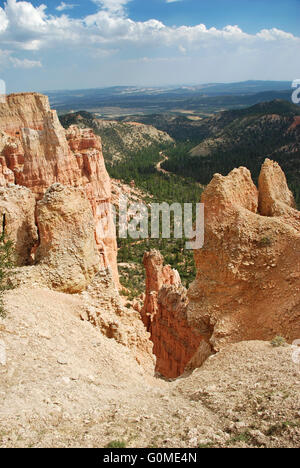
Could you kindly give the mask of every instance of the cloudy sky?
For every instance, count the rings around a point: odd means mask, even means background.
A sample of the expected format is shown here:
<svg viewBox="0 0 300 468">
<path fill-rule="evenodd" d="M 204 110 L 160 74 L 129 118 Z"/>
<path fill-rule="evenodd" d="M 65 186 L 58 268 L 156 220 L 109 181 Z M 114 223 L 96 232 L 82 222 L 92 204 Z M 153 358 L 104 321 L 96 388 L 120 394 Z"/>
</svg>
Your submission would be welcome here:
<svg viewBox="0 0 300 468">
<path fill-rule="evenodd" d="M 300 77 L 300 0 L 64 0 L 33 0 L 29 1 L 7 0 L 0 2 L 0 79 L 6 80 L 8 92 L 19 91 L 88 88 L 119 85 L 143 85 L 147 86 L 239 81 L 251 79 L 290 80 Z"/>
</svg>

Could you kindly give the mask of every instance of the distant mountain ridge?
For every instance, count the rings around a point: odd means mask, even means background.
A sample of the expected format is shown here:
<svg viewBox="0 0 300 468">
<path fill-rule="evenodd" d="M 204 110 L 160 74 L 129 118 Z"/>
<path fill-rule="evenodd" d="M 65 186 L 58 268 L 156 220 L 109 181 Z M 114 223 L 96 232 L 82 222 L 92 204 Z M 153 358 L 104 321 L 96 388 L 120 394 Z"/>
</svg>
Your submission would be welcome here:
<svg viewBox="0 0 300 468">
<path fill-rule="evenodd" d="M 204 119 L 196 118 L 192 115 L 185 116 L 185 115 L 176 116 L 169 114 L 156 114 L 141 116 L 133 116 L 121 118 L 120 121 L 125 122 L 133 118 L 139 122 L 154 126 L 159 129 L 167 132 L 177 141 L 184 141 L 188 140 L 200 143 L 204 139 L 212 136 L 219 131 L 223 130 L 225 127 L 235 120 L 249 117 L 278 114 L 278 115 L 293 118 L 300 114 L 300 107 L 288 101 L 281 99 L 275 99 L 271 101 L 256 103 L 252 106 L 241 109 L 234 109 L 221 112 Z"/>
<path fill-rule="evenodd" d="M 172 112 L 176 114 L 176 111 L 185 110 L 201 111 L 205 113 L 212 113 L 228 108 L 251 105 L 260 102 L 277 98 L 287 99 L 291 92 L 291 82 L 285 81 L 248 81 L 235 83 L 210 83 L 198 85 L 169 86 L 155 87 L 119 86 L 107 88 L 51 91 L 45 92 L 49 97 L 52 107 L 57 109 L 61 113 L 83 110 L 94 112 L 99 112 L 105 117 L 112 117 L 133 114 Z"/>
</svg>

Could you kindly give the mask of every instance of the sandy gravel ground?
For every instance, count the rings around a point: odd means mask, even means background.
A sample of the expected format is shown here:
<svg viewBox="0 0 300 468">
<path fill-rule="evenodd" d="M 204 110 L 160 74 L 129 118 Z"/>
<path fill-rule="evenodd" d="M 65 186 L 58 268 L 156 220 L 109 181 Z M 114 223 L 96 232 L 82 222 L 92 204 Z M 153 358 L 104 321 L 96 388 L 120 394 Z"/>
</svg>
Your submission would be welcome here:
<svg viewBox="0 0 300 468">
<path fill-rule="evenodd" d="M 0 364 L 0 447 L 102 447 L 114 440 L 124 441 L 128 447 L 300 447 L 300 364 L 293 363 L 291 346 L 275 348 L 265 342 L 247 342 L 229 346 L 208 360 L 202 368 L 173 382 L 168 382 L 147 374 L 125 347 L 103 336 L 89 323 L 80 320 L 80 313 L 84 305 L 84 297 L 66 295 L 37 287 L 29 289 L 22 287 L 6 294 L 7 317 L 0 320 L 0 340 L 3 360 L 3 344 L 6 351 L 6 364 Z"/>
</svg>

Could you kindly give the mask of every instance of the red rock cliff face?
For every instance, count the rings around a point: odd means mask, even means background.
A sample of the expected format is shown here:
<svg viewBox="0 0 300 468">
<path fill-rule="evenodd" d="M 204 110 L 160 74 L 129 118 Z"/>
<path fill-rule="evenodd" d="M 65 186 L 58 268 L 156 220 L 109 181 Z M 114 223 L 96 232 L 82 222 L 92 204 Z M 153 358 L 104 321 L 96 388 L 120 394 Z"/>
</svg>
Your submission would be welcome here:
<svg viewBox="0 0 300 468">
<path fill-rule="evenodd" d="M 111 195 L 110 180 L 104 162 L 100 138 L 94 135 L 91 130 L 81 130 L 76 127 L 70 127 L 66 132 L 61 125 L 55 111 L 51 111 L 47 96 L 33 93 L 15 94 L 8 96 L 5 103 L 0 104 L 0 185 L 5 186 L 11 183 L 27 187 L 33 192 L 37 200 L 41 199 L 48 187 L 57 182 L 65 185 L 83 188 L 91 204 L 95 222 L 95 236 L 100 255 L 102 267 L 111 267 L 115 283 L 119 285 L 117 266 L 117 249 L 115 231 L 110 206 Z"/>
<path fill-rule="evenodd" d="M 146 272 L 146 296 L 144 306 L 142 310 L 142 318 L 154 344 L 153 352 L 157 358 L 156 371 L 168 378 L 175 378 L 181 375 L 189 362 L 197 351 L 201 342 L 205 340 L 205 334 L 201 334 L 199 330 L 189 326 L 187 319 L 187 310 L 188 302 L 186 294 L 186 289 L 181 285 L 181 281 L 177 271 L 168 266 L 163 266 L 163 258 L 160 252 L 154 250 L 144 255 L 144 264 Z"/>
</svg>

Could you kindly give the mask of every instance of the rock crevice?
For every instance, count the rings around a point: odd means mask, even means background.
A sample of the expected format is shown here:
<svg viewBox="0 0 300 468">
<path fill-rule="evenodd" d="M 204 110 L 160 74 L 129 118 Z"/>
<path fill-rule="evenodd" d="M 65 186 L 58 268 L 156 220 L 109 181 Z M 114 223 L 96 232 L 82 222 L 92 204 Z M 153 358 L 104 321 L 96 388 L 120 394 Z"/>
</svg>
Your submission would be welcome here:
<svg viewBox="0 0 300 468">
<path fill-rule="evenodd" d="M 184 372 L 185 368 L 198 349 L 201 342 L 206 340 L 206 336 L 197 329 L 189 325 L 187 314 L 188 302 L 186 289 L 182 286 L 180 277 L 178 272 L 172 269 L 169 265 L 165 266 L 163 258 L 159 251 L 153 250 L 144 255 L 144 264 L 146 272 L 146 292 L 144 305 L 141 312 L 143 322 L 149 332 L 152 340 L 154 344 L 153 351 L 157 359 L 156 364 L 156 371 L 165 377 L 170 378 L 176 378 Z"/>
</svg>

